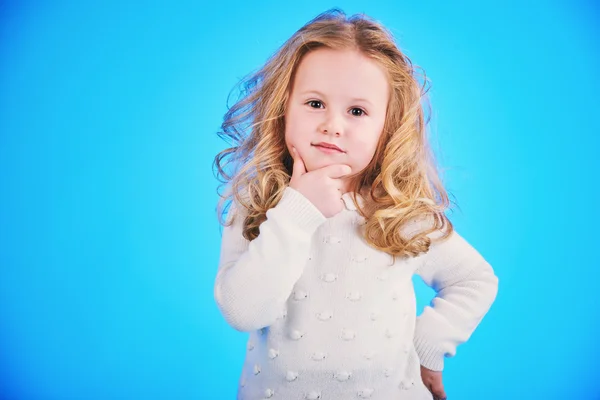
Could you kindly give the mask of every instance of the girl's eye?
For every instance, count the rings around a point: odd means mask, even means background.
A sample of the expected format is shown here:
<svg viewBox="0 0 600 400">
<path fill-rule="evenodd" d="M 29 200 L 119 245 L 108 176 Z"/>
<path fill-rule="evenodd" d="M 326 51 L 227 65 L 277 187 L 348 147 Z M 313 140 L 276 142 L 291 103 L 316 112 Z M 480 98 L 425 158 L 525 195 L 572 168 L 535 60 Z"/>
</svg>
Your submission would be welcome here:
<svg viewBox="0 0 600 400">
<path fill-rule="evenodd" d="M 353 116 L 362 116 L 366 114 L 364 110 L 360 108 L 353 108 L 351 111 Z"/>
<path fill-rule="evenodd" d="M 366 113 L 363 109 L 355 107 L 351 109 L 351 112 L 353 116 L 355 116 L 359 117 L 365 115 L 366 115 Z M 307 104 L 312 108 L 322 108 L 323 104 L 321 101 L 317 100 L 311 100 L 306 103 Z"/>
</svg>

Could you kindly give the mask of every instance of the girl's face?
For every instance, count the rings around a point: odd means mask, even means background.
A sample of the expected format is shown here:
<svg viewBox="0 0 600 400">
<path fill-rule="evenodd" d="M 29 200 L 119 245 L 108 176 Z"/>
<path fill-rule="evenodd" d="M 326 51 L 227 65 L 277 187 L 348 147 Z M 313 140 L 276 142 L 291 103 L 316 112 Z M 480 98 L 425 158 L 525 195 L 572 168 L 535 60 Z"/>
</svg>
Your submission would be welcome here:
<svg viewBox="0 0 600 400">
<path fill-rule="evenodd" d="M 289 152 L 294 145 L 303 160 L 308 172 L 333 164 L 345 164 L 350 166 L 353 174 L 361 172 L 371 161 L 384 125 L 390 89 L 385 70 L 377 63 L 356 50 L 335 50 L 323 48 L 305 54 L 297 69 L 285 115 L 285 139 Z M 325 148 L 334 146 L 339 149 Z"/>
</svg>

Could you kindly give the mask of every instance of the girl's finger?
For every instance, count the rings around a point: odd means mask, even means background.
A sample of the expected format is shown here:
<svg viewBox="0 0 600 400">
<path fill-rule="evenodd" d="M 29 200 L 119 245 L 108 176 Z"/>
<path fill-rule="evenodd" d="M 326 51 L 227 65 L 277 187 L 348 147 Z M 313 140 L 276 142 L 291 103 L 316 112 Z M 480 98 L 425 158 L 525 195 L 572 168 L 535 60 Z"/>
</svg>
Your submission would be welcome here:
<svg viewBox="0 0 600 400">
<path fill-rule="evenodd" d="M 442 391 L 443 392 L 436 391 L 432 391 L 433 396 L 434 400 L 446 400 L 446 396 L 444 392 Z"/>
</svg>

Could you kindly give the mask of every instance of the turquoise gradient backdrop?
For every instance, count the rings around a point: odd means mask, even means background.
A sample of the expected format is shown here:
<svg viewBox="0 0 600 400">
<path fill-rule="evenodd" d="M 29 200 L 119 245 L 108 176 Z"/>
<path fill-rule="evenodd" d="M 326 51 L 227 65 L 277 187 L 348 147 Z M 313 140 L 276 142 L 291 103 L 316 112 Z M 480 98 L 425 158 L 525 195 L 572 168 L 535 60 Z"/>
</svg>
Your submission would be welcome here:
<svg viewBox="0 0 600 400">
<path fill-rule="evenodd" d="M 594 1 L 466 2 L 343 1 L 329 2 L 165 2 L 0 2 L 0 398 L 9 400 L 120 399 L 234 399 L 247 336 L 227 326 L 214 304 L 213 285 L 219 256 L 220 232 L 215 213 L 217 183 L 211 170 L 213 156 L 226 145 L 216 135 L 226 108 L 226 97 L 240 78 L 259 67 L 294 31 L 322 11 L 338 5 L 349 14 L 365 12 L 389 27 L 413 62 L 423 68 L 431 82 L 432 132 L 446 185 L 458 207 L 449 214 L 459 231 L 492 263 L 500 279 L 500 292 L 494 305 L 469 342 L 459 347 L 456 357 L 447 360 L 444 381 L 449 399 L 600 399 L 598 283 L 600 279 L 598 196 L 600 59 L 599 5 Z M 416 278 L 420 309 L 434 292 Z"/>
</svg>

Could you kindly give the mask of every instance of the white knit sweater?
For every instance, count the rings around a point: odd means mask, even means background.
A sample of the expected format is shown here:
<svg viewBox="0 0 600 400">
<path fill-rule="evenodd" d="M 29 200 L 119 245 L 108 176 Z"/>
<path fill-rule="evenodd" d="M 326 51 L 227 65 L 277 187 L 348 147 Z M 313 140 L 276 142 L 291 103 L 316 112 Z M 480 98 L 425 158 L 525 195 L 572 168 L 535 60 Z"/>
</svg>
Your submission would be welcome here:
<svg viewBox="0 0 600 400">
<path fill-rule="evenodd" d="M 421 381 L 420 365 L 440 372 L 443 368 L 444 356 L 454 356 L 457 346 L 469 338 L 494 301 L 497 293 L 498 279 L 488 262 L 455 231 L 448 240 L 433 244 L 427 253 L 411 258 L 392 257 L 369 246 L 359 232 L 364 220 L 357 211 L 349 193 L 343 195 L 345 210 L 331 218 L 325 218 L 315 206 L 300 193 L 288 187 L 278 205 L 267 212 L 267 220 L 260 225 L 260 236 L 250 242 L 242 237 L 243 215 L 236 218 L 233 225 L 223 229 L 220 263 L 214 289 L 216 303 L 227 322 L 238 331 L 250 332 L 246 356 L 238 386 L 237 400 L 282 399 L 336 399 L 420 400 L 433 398 Z M 417 317 L 412 277 L 415 272 L 438 293 L 430 305 Z"/>
</svg>

